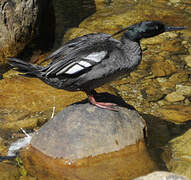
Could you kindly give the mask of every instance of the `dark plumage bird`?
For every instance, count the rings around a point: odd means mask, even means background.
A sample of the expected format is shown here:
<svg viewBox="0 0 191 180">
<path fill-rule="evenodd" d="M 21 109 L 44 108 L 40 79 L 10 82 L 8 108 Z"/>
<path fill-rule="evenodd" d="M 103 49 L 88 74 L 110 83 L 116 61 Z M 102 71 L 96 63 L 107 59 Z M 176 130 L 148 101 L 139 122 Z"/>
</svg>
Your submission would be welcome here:
<svg viewBox="0 0 191 180">
<path fill-rule="evenodd" d="M 90 102 L 95 105 L 102 108 L 111 109 L 114 104 L 111 103 L 97 102 L 94 97 L 94 89 L 101 86 L 106 83 L 111 81 L 118 77 L 128 74 L 131 71 L 140 63 L 142 55 L 140 44 L 140 40 L 143 38 L 147 38 L 155 36 L 165 32 L 185 29 L 185 27 L 181 27 L 167 26 L 158 21 L 145 21 L 125 28 L 111 35 L 103 33 L 90 34 L 78 37 L 68 42 L 45 59 L 52 59 L 51 63 L 44 67 L 37 65 L 31 64 L 15 58 L 9 58 L 9 64 L 15 67 L 27 77 L 35 77 L 40 79 L 47 84 L 56 88 L 71 91 L 84 91 L 88 96 Z M 124 31 L 120 41 L 115 39 L 112 37 Z"/>
</svg>

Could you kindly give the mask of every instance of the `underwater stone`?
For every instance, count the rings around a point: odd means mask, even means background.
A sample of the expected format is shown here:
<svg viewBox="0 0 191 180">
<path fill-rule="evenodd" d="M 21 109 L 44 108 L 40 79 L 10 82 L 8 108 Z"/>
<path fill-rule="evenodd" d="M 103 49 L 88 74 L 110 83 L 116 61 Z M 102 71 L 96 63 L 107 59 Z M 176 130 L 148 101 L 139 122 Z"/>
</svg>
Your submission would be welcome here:
<svg viewBox="0 0 191 180">
<path fill-rule="evenodd" d="M 160 114 L 161 118 L 168 120 L 172 122 L 179 123 L 181 123 L 191 120 L 191 106 L 189 105 L 167 105 L 162 107 L 157 110 Z"/>
<path fill-rule="evenodd" d="M 169 94 L 164 98 L 169 102 L 174 102 L 183 101 L 185 98 L 183 95 L 177 92 L 173 92 Z"/>
<path fill-rule="evenodd" d="M 189 180 L 189 179 L 183 176 L 181 176 L 177 174 L 165 171 L 155 171 L 155 172 L 148 174 L 148 175 L 133 179 L 136 180 Z"/>
<path fill-rule="evenodd" d="M 162 158 L 166 165 L 168 170 L 175 173 L 186 176 L 190 179 L 191 177 L 191 165 L 190 161 L 191 153 L 191 146 L 190 142 L 191 134 L 191 129 L 190 129 L 184 133 L 184 134 L 169 141 L 169 143 L 165 146 L 164 151 L 162 155 Z"/>
<path fill-rule="evenodd" d="M 186 96 L 191 96 L 191 86 L 189 85 L 176 85 L 176 91 L 180 94 Z"/>
<path fill-rule="evenodd" d="M 154 62 L 151 67 L 151 70 L 153 74 L 155 77 L 159 77 L 168 76 L 176 72 L 176 68 L 173 63 L 170 63 L 166 61 L 156 61 L 158 62 Z"/>
<path fill-rule="evenodd" d="M 187 66 L 190 67 L 191 67 L 191 55 L 189 55 L 185 57 L 184 60 L 185 61 Z"/>
</svg>

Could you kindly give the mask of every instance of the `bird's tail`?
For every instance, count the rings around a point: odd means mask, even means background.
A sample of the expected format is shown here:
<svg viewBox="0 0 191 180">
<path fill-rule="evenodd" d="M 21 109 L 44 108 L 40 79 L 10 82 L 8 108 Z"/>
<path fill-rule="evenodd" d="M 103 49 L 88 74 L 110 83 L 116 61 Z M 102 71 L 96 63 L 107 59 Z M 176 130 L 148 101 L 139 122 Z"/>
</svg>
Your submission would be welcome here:
<svg viewBox="0 0 191 180">
<path fill-rule="evenodd" d="M 18 71 L 24 74 L 20 74 L 20 75 L 28 77 L 39 77 L 40 75 L 40 71 L 42 68 L 42 66 L 34 65 L 21 60 L 16 58 L 8 58 L 8 64 L 10 64 L 12 66 Z"/>
</svg>

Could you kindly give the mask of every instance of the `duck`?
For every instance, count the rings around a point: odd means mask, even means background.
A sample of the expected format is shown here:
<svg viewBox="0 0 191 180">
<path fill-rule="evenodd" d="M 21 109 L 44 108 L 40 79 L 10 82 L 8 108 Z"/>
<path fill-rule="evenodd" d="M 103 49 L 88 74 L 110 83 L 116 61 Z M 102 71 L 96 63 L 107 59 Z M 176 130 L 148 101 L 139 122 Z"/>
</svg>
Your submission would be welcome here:
<svg viewBox="0 0 191 180">
<path fill-rule="evenodd" d="M 97 107 L 110 110 L 114 110 L 116 104 L 108 102 L 97 102 L 94 96 L 96 92 L 95 89 L 118 78 L 126 76 L 140 64 L 142 57 L 142 52 L 140 44 L 140 40 L 144 38 L 148 38 L 156 36 L 165 32 L 181 30 L 187 29 L 183 26 L 168 26 L 159 21 L 143 21 L 126 27 L 112 34 L 100 33 L 93 33 L 72 39 L 51 54 L 43 60 L 52 60 L 47 66 L 41 66 L 36 64 L 32 64 L 17 58 L 8 58 L 8 63 L 23 74 L 20 75 L 32 78 L 38 78 L 47 84 L 55 88 L 70 91 L 82 91 L 87 94 L 89 102 Z M 120 40 L 115 39 L 114 36 L 122 33 Z"/>
</svg>

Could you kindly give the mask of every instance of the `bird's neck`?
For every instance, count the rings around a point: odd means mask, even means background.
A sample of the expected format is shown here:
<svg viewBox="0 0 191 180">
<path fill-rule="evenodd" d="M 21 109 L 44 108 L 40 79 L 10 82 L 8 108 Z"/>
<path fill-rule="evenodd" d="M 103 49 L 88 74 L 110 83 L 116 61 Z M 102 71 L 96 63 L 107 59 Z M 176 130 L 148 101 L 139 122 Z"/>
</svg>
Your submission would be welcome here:
<svg viewBox="0 0 191 180">
<path fill-rule="evenodd" d="M 137 54 L 137 50 L 141 51 L 140 43 L 139 39 L 138 41 L 136 40 L 129 39 L 128 36 L 126 36 L 125 32 L 121 38 L 121 41 L 124 46 L 124 48 L 128 51 L 132 51 L 132 54 L 134 50 Z"/>
<path fill-rule="evenodd" d="M 140 45 L 140 41 L 135 41 L 130 39 L 125 36 L 122 36 L 121 41 L 123 45 L 122 49 L 123 49 L 125 59 L 128 61 L 128 66 L 132 68 L 132 69 L 138 65 L 140 63 L 142 55 L 142 51 Z"/>
</svg>

